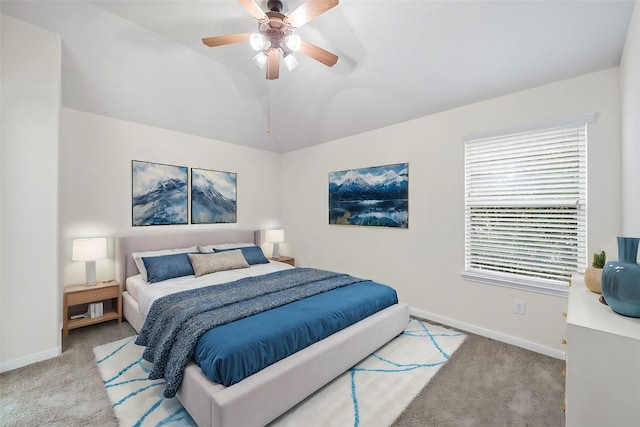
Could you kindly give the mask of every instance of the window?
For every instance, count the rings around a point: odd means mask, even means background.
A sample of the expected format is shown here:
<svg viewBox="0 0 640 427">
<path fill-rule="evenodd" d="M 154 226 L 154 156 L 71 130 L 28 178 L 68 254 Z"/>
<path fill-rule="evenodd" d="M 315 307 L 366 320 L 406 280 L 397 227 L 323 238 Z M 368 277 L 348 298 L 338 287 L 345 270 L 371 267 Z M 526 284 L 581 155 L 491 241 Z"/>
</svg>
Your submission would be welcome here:
<svg viewBox="0 0 640 427">
<path fill-rule="evenodd" d="M 582 270 L 586 264 L 586 154 L 587 124 L 594 120 L 593 113 L 561 121 L 488 135 L 475 136 L 465 139 L 465 269 L 463 276 L 470 279 L 555 294 L 565 294 L 572 274 Z"/>
</svg>

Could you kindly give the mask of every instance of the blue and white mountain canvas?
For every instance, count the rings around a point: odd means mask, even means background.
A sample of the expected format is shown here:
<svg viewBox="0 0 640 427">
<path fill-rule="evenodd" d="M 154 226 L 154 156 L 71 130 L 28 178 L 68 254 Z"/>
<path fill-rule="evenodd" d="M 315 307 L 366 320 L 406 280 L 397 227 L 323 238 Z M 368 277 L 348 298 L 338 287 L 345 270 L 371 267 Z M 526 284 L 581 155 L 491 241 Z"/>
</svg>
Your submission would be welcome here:
<svg viewBox="0 0 640 427">
<path fill-rule="evenodd" d="M 373 226 L 408 228 L 408 163 L 395 164 L 334 172 L 329 173 L 329 224 L 339 224 Z"/>
<path fill-rule="evenodd" d="M 237 222 L 236 203 L 236 190 L 237 174 L 235 173 L 191 168 L 191 224 L 219 223 L 233 223 Z"/>
<path fill-rule="evenodd" d="M 188 181 L 188 171 L 187 167 L 169 165 L 133 160 L 132 165 L 132 226 L 180 224 L 188 224 L 188 195 L 187 191 Z"/>
</svg>

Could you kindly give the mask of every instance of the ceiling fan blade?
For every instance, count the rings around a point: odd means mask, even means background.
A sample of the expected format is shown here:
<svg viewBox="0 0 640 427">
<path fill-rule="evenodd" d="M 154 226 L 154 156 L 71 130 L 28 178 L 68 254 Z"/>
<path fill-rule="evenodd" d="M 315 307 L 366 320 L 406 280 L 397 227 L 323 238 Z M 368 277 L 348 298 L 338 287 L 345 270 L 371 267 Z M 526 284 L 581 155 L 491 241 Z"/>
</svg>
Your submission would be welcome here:
<svg viewBox="0 0 640 427">
<path fill-rule="evenodd" d="M 269 80 L 279 79 L 280 50 L 281 51 L 278 47 L 278 49 L 270 49 L 268 53 L 268 59 L 266 67 L 266 78 Z"/>
<path fill-rule="evenodd" d="M 202 41 L 204 44 L 210 47 L 214 47 L 231 44 L 241 43 L 249 41 L 250 33 L 242 33 L 240 34 L 236 34 L 203 38 Z"/>
<path fill-rule="evenodd" d="M 239 0 L 240 4 L 258 21 L 264 21 L 267 19 L 265 13 L 258 5 L 254 0 Z"/>
<path fill-rule="evenodd" d="M 319 47 L 308 42 L 301 40 L 301 45 L 298 52 L 310 57 L 330 67 L 336 64 L 338 60 L 338 56 Z"/>
<path fill-rule="evenodd" d="M 307 0 L 292 12 L 285 18 L 285 22 L 292 28 L 298 28 L 305 24 L 311 20 L 339 4 L 339 0 Z"/>
</svg>

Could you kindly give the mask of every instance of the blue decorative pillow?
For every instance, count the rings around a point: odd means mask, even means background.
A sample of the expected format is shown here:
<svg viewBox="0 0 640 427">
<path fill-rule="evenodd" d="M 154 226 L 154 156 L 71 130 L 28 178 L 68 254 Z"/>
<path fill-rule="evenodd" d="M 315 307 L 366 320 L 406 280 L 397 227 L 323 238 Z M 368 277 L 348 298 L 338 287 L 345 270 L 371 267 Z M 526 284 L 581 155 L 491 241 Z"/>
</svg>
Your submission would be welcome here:
<svg viewBox="0 0 640 427">
<path fill-rule="evenodd" d="M 187 253 L 179 253 L 160 256 L 142 258 L 147 272 L 147 281 L 150 283 L 160 282 L 168 279 L 190 275 L 194 275 L 194 271 L 190 260 Z"/>
<path fill-rule="evenodd" d="M 269 263 L 269 260 L 265 256 L 260 247 L 256 246 L 249 246 L 245 247 L 224 249 L 214 249 L 215 252 L 224 252 L 232 250 L 241 250 L 244 257 L 249 265 L 262 264 Z"/>
</svg>

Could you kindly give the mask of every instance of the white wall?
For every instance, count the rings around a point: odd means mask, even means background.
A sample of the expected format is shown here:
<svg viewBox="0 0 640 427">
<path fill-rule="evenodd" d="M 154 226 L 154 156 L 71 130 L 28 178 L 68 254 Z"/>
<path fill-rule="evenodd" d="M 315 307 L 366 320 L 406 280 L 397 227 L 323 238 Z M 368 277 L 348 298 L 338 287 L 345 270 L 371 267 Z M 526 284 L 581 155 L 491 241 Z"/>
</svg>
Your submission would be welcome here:
<svg viewBox="0 0 640 427">
<path fill-rule="evenodd" d="M 622 206 L 623 218 L 622 233 L 626 236 L 640 237 L 640 191 L 638 187 L 640 183 L 640 38 L 640 2 L 636 1 L 634 13 L 631 20 L 620 66 L 622 117 L 621 125 L 622 129 L 622 174 L 623 178 L 622 185 L 623 197 Z"/>
<path fill-rule="evenodd" d="M 72 240 L 77 237 L 108 236 L 125 233 L 140 233 L 218 228 L 259 229 L 279 227 L 281 213 L 280 180 L 281 155 L 195 136 L 64 108 L 61 113 L 60 164 L 60 235 L 61 245 L 60 260 L 64 285 L 85 282 L 85 263 L 71 261 Z M 133 227 L 131 209 L 131 160 L 138 160 L 213 170 L 237 172 L 237 223 L 231 224 L 159 226 Z M 97 260 L 97 280 L 114 279 L 113 239 L 109 239 L 109 259 Z"/>
<path fill-rule="evenodd" d="M 60 298 L 57 257 L 58 253 L 58 135 L 61 88 L 61 41 L 59 36 L 5 15 L 1 15 L 1 129 L 1 188 L 0 197 L 2 210 L 0 240 L 0 372 L 60 354 L 60 331 L 59 326 Z"/>
<path fill-rule="evenodd" d="M 588 252 L 603 250 L 615 254 L 615 237 L 621 225 L 620 204 L 620 122 L 618 87 L 618 69 L 614 68 L 452 110 L 283 155 L 283 225 L 286 230 L 290 254 L 295 255 L 297 264 L 347 272 L 393 285 L 398 291 L 400 299 L 409 303 L 420 314 L 562 358 L 565 324 L 566 298 L 465 281 L 459 276 L 464 267 L 464 179 L 463 136 L 565 117 L 591 111 L 598 113 L 596 121 L 589 129 L 589 169 Z M 333 171 L 409 161 L 409 229 L 393 229 L 328 225 L 328 172 Z M 526 316 L 512 314 L 512 303 L 515 298 L 526 301 Z"/>
</svg>

